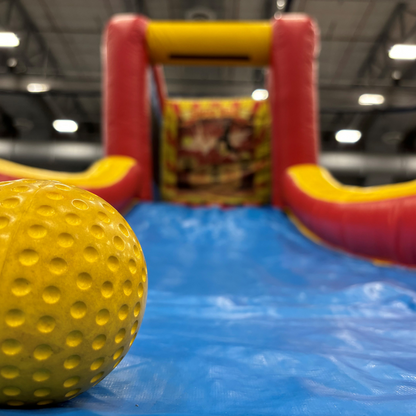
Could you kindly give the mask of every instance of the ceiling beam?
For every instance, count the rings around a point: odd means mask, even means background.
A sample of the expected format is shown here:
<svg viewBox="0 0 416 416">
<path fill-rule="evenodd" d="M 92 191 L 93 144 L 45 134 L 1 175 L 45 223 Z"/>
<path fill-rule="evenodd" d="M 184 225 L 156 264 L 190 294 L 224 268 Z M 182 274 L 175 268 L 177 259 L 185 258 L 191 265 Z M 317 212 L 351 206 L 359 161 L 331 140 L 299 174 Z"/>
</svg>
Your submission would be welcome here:
<svg viewBox="0 0 416 416">
<path fill-rule="evenodd" d="M 358 71 L 356 77 L 357 82 L 364 82 L 369 85 L 382 78 L 384 78 L 389 69 L 392 69 L 392 63 L 388 55 L 388 50 L 393 42 L 392 33 L 395 27 L 400 26 L 400 37 L 394 40 L 394 43 L 403 43 L 411 36 L 415 29 L 413 26 L 409 31 L 404 25 L 404 15 L 407 9 L 407 3 L 398 3 L 383 27 L 365 59 Z"/>
<path fill-rule="evenodd" d="M 9 92 L 24 93 L 28 94 L 27 87 L 28 83 L 45 83 L 49 85 L 51 89 L 47 94 L 62 93 L 73 95 L 91 95 L 95 96 L 101 94 L 101 82 L 97 80 L 95 81 L 89 80 L 81 81 L 75 78 L 71 79 L 60 77 L 49 78 L 26 75 L 3 74 L 5 75 L 0 75 L 0 92 Z M 41 96 L 44 94 L 39 94 L 37 95 Z"/>
<path fill-rule="evenodd" d="M 27 30 L 24 40 L 15 51 L 17 55 L 25 64 L 29 68 L 40 64 L 46 75 L 46 68 L 49 67 L 53 68 L 55 74 L 62 74 L 63 72 L 58 61 L 49 48 L 41 33 L 32 19 L 30 15 L 20 0 L 13 0 L 14 12 L 14 17 L 19 19 Z M 45 100 L 45 97 L 39 96 L 39 100 L 43 101 L 43 105 L 49 107 L 54 117 L 65 115 L 65 111 L 51 98 Z M 88 120 L 89 116 L 78 98 L 75 95 L 70 98 L 73 102 L 71 108 L 75 109 L 77 117 L 83 120 Z M 43 1 L 41 3 L 44 8 L 47 19 L 52 20 L 50 23 L 54 30 L 59 30 L 53 19 L 47 5 Z M 28 46 L 30 41 L 31 48 L 35 47 L 36 51 L 35 55 L 36 59 L 35 62 L 33 56 L 29 54 Z M 77 64 L 76 56 L 72 54 Z M 64 43 L 64 47 L 69 46 Z M 66 116 L 72 116 L 71 113 Z"/>
<path fill-rule="evenodd" d="M 398 87 L 394 87 L 389 84 L 381 83 L 368 87 L 364 85 L 332 84 L 328 81 L 322 81 L 319 88 L 321 105 L 327 108 L 333 107 L 338 111 L 351 111 L 368 112 L 371 108 L 357 105 L 359 96 L 364 93 L 377 93 L 391 96 L 389 104 L 401 108 L 415 106 L 416 102 L 415 94 L 416 86 L 416 81 L 409 81 Z M 0 76 L 0 94 L 27 94 L 27 84 L 34 82 L 42 83 L 47 82 L 50 86 L 50 92 L 39 94 L 38 97 L 47 96 L 55 96 L 100 97 L 102 84 L 98 79 L 90 80 L 81 80 L 76 77 L 72 78 L 48 78 L 23 75 L 5 74 Z M 235 96 L 250 95 L 255 85 L 253 80 L 213 79 L 198 79 L 192 80 L 180 78 L 167 77 L 167 83 L 170 93 L 176 96 L 183 95 L 186 90 L 186 96 L 210 96 L 218 94 L 225 96 Z"/>
<path fill-rule="evenodd" d="M 271 19 L 276 11 L 276 1 L 274 0 L 265 0 L 264 3 L 264 10 L 263 15 L 264 19 Z"/>
</svg>

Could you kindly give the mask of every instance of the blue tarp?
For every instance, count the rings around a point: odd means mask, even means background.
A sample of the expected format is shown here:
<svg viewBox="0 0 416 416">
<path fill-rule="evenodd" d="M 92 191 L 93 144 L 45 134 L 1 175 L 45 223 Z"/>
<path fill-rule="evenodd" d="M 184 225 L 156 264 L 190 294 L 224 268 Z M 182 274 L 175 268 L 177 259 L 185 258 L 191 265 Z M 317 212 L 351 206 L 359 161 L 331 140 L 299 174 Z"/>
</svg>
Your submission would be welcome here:
<svg viewBox="0 0 416 416">
<path fill-rule="evenodd" d="M 395 267 L 377 267 L 368 262 L 319 246 L 303 237 L 280 211 L 269 208 L 240 208 L 225 210 L 214 208 L 189 208 L 165 204 L 140 204 L 126 216 L 143 246 L 149 273 L 149 291 L 146 312 L 139 335 L 125 359 L 103 382 L 75 399 L 55 407 L 36 410 L 1 410 L 0 414 L 125 415 L 149 414 L 168 415 L 412 415 L 416 413 L 416 273 Z"/>
</svg>

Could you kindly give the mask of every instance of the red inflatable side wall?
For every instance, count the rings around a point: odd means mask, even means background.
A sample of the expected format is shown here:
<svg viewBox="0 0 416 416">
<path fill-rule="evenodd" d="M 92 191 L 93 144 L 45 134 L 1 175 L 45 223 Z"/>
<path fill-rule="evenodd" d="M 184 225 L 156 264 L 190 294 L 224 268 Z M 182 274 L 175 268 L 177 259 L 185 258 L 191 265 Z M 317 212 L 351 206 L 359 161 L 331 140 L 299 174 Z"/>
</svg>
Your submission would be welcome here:
<svg viewBox="0 0 416 416">
<path fill-rule="evenodd" d="M 272 129 L 272 204 L 279 207 L 283 206 L 282 186 L 284 173 L 287 168 L 293 165 L 305 163 L 317 163 L 318 155 L 318 142 L 316 67 L 317 41 L 317 30 L 313 21 L 305 15 L 289 14 L 278 19 L 273 23 L 272 32 L 272 41 L 270 77 L 270 89 Z"/>
<path fill-rule="evenodd" d="M 163 71 L 163 67 L 159 65 L 152 65 L 152 72 L 156 88 L 156 92 L 157 94 L 161 112 L 163 114 L 164 109 L 167 96 L 167 89 L 166 85 Z"/>
<path fill-rule="evenodd" d="M 133 15 L 119 15 L 110 20 L 104 35 L 103 46 L 103 67 L 104 75 L 103 79 L 104 103 L 103 121 L 105 150 L 107 155 L 123 155 L 135 158 L 138 162 L 142 175 L 140 188 L 136 196 L 143 200 L 152 200 L 152 179 L 150 127 L 150 104 L 148 74 L 149 60 L 146 45 L 145 35 L 147 26 L 147 20 L 141 16 Z"/>
<path fill-rule="evenodd" d="M 416 195 L 384 200 L 361 203 L 352 203 L 323 201 L 312 197 L 297 186 L 290 175 L 286 174 L 284 180 L 285 199 L 290 208 L 306 227 L 324 240 L 335 246 L 356 254 L 373 258 L 383 259 L 406 265 L 416 265 L 416 252 L 414 248 L 416 244 L 416 218 L 415 214 L 416 202 Z"/>
</svg>

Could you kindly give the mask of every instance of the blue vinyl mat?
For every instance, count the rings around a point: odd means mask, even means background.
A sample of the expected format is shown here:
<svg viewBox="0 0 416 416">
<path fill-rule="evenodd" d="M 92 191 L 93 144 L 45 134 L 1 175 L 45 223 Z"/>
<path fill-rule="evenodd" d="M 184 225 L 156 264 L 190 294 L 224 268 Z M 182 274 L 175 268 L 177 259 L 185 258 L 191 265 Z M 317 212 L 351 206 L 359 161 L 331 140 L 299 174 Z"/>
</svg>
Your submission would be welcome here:
<svg viewBox="0 0 416 416">
<path fill-rule="evenodd" d="M 368 262 L 321 247 L 303 237 L 280 211 L 269 208 L 240 208 L 225 210 L 214 208 L 189 208 L 165 204 L 140 204 L 126 216 L 142 245 L 148 265 L 149 277 L 148 305 L 139 335 L 125 359 L 103 382 L 75 399 L 55 407 L 32 410 L 0 410 L 0 414 L 79 415 L 326 415 L 415 415 L 416 409 L 416 272 L 394 267 L 377 267 Z"/>
</svg>

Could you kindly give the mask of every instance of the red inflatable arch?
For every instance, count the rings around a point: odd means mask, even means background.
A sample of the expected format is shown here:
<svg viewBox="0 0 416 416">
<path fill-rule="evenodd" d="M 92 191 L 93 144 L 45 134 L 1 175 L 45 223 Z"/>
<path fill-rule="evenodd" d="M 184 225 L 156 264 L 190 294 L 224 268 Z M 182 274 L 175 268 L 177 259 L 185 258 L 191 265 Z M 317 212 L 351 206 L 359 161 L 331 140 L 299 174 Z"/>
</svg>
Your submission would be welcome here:
<svg viewBox="0 0 416 416">
<path fill-rule="evenodd" d="M 153 73 L 161 109 L 165 117 L 164 139 L 169 145 L 163 155 L 170 170 L 163 180 L 172 200 L 197 203 L 202 201 L 174 191 L 178 181 L 175 148 L 175 131 L 178 127 L 177 118 L 206 106 L 213 114 L 230 105 L 237 114 L 240 108 L 249 109 L 250 122 L 255 123 L 260 119 L 260 146 L 271 144 L 267 167 L 264 163 L 254 175 L 258 193 L 244 202 L 262 203 L 266 198 L 265 186 L 269 184 L 272 206 L 290 210 L 304 229 L 322 241 L 355 254 L 410 265 L 416 265 L 416 222 L 413 213 L 416 208 L 416 182 L 372 188 L 347 187 L 338 183 L 323 169 L 317 166 L 318 144 L 316 61 L 318 48 L 316 26 L 308 16 L 290 13 L 270 22 L 152 22 L 139 15 L 119 15 L 110 20 L 103 38 L 103 51 L 104 139 L 106 158 L 82 174 L 65 174 L 30 168 L 0 160 L 0 178 L 4 180 L 21 177 L 55 179 L 86 188 L 105 198 L 119 209 L 136 197 L 142 200 L 151 200 L 153 182 L 150 131 L 151 120 L 149 75 Z M 254 105 L 249 99 L 229 101 L 226 105 L 216 100 L 200 102 L 189 100 L 182 104 L 167 97 L 161 64 L 202 65 L 243 65 L 269 67 L 268 87 L 270 99 L 262 105 Z M 192 180 L 204 184 L 205 177 L 191 174 Z M 245 199 L 235 198 L 230 203 L 243 203 Z M 220 176 L 232 177 L 234 173 L 221 172 Z M 265 140 L 265 124 L 271 140 Z M 170 116 L 174 123 L 168 127 L 166 121 Z M 271 121 L 271 125 L 264 122 L 268 116 Z"/>
</svg>

